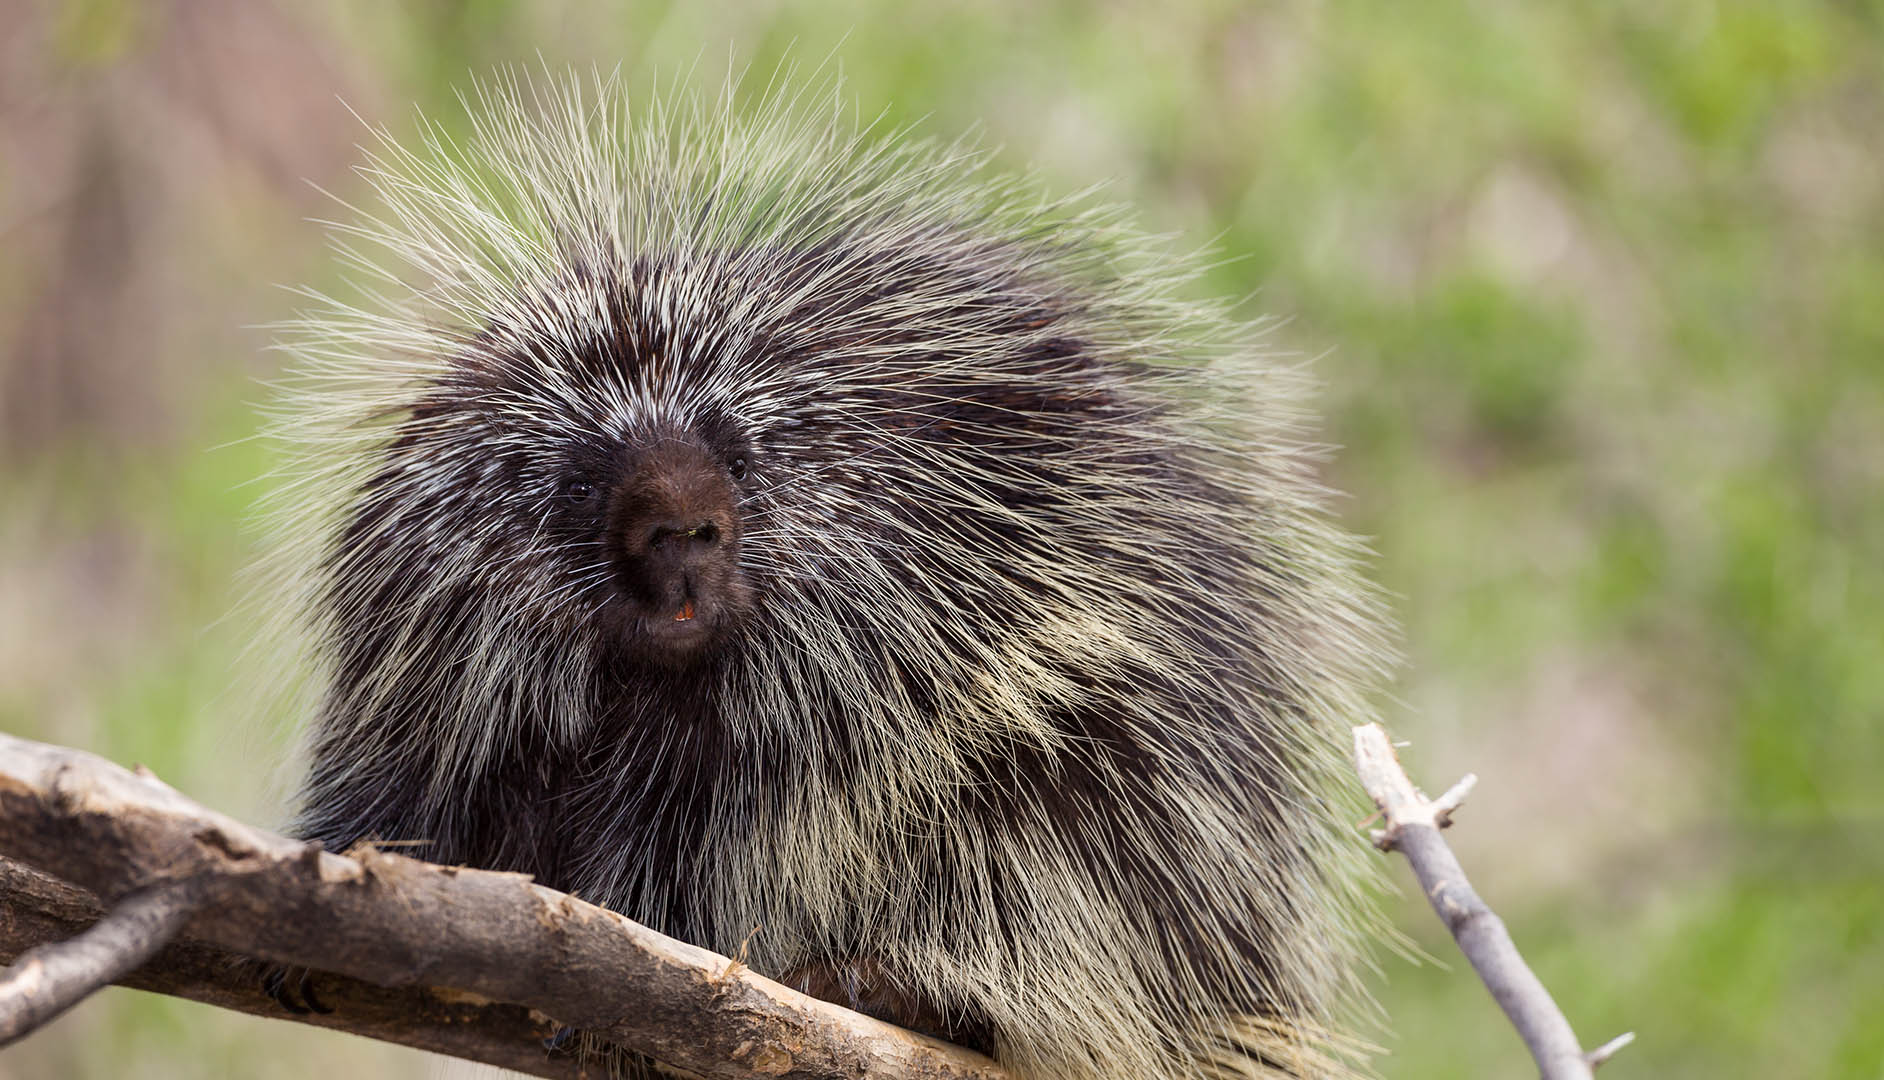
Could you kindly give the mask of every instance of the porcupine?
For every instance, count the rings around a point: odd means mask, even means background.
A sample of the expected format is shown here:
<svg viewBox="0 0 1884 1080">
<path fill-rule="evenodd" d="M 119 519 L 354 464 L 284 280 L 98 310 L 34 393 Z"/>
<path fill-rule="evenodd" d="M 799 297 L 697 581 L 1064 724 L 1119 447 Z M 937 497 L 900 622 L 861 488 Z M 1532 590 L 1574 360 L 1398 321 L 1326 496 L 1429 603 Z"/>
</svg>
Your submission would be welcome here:
<svg viewBox="0 0 1884 1080">
<path fill-rule="evenodd" d="M 1351 1076 L 1343 1017 L 1368 901 L 1336 734 L 1364 716 L 1387 649 L 1354 542 L 1329 522 L 1301 409 L 1306 378 L 1218 305 L 1181 298 L 1198 265 L 1087 197 L 1048 199 L 1034 180 L 998 174 L 982 150 L 862 126 L 802 95 L 658 95 L 637 113 L 616 80 L 546 86 L 503 75 L 475 92 L 463 142 L 426 123 L 416 149 L 381 132 L 361 172 L 378 200 L 332 230 L 364 299 L 326 298 L 289 326 L 290 499 L 278 513 L 285 593 L 321 675 L 296 832 L 338 851 L 367 838 L 434 861 L 524 872 L 825 998 L 992 1053 L 1022 1079 Z"/>
</svg>

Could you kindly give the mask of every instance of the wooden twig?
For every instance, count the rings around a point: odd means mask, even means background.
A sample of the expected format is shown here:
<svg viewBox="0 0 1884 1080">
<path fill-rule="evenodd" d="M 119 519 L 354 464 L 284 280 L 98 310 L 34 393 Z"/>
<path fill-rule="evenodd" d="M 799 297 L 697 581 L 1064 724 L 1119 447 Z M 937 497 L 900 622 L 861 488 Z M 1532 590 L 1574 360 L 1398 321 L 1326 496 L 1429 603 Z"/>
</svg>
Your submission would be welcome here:
<svg viewBox="0 0 1884 1080">
<path fill-rule="evenodd" d="M 1608 1061 L 1614 1054 L 1634 1041 L 1635 1035 L 1632 1031 L 1616 1037 L 1599 1047 L 1587 1053 L 1585 1057 L 1592 1070 Z"/>
<path fill-rule="evenodd" d="M 1519 954 L 1502 921 L 1476 894 L 1441 833 L 1477 779 L 1469 775 L 1438 799 L 1429 801 L 1408 779 L 1384 730 L 1376 723 L 1353 728 L 1356 765 L 1364 788 L 1384 815 L 1386 827 L 1374 832 L 1375 845 L 1385 851 L 1397 850 L 1407 857 L 1430 903 L 1529 1048 L 1544 1080 L 1591 1080 L 1594 1068 L 1634 1037 L 1627 1034 L 1586 1055 L 1561 1010 Z"/>
<path fill-rule="evenodd" d="M 619 915 L 533 883 L 526 876 L 439 866 L 365 848 L 343 857 L 248 826 L 202 807 L 147 775 L 136 775 L 87 753 L 0 735 L 0 852 L 90 891 L 108 908 L 151 889 L 193 889 L 203 905 L 172 949 L 212 947 L 268 963 L 310 967 L 344 976 L 343 984 L 423 989 L 429 1001 L 515 1006 L 511 1030 L 495 1049 L 488 1029 L 458 1041 L 444 1024 L 430 1026 L 431 1049 L 504 1066 L 547 1056 L 539 1039 L 562 1024 L 580 1028 L 661 1063 L 707 1077 L 906 1078 L 913 1080 L 1003 1080 L 1005 1073 L 983 1056 L 878 1021 L 784 987 L 714 953 L 662 936 Z M 335 1012 L 295 1018 L 385 1039 L 385 1031 L 349 1027 L 344 998 L 322 981 L 319 995 Z M 574 1075 L 547 1062 L 538 1075 Z"/>
</svg>

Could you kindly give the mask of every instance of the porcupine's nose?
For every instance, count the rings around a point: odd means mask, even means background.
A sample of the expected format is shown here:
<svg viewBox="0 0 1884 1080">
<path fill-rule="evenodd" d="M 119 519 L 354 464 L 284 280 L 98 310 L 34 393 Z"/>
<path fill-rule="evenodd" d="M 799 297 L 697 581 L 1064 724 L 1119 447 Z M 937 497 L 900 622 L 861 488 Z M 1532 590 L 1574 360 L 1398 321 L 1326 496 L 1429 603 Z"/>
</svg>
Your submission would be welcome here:
<svg viewBox="0 0 1884 1080">
<path fill-rule="evenodd" d="M 683 525 L 670 521 L 657 524 L 650 530 L 647 540 L 650 551 L 670 553 L 670 557 L 677 556 L 683 559 L 693 558 L 710 551 L 719 541 L 719 528 L 710 520 L 704 520 L 691 525 Z"/>
<path fill-rule="evenodd" d="M 700 627 L 710 622 L 732 584 L 736 557 L 732 549 L 737 538 L 737 508 L 733 486 L 725 469 L 706 448 L 689 439 L 672 436 L 657 441 L 643 450 L 617 501 L 613 527 L 626 587 L 642 617 L 666 634 L 686 626 Z"/>
<path fill-rule="evenodd" d="M 670 521 L 661 522 L 649 529 L 646 540 L 648 574 L 656 595 L 656 614 L 682 624 L 698 617 L 700 603 L 712 590 L 709 583 L 721 531 L 711 520 L 686 524 Z"/>
<path fill-rule="evenodd" d="M 710 519 L 687 524 L 670 520 L 657 523 L 648 530 L 646 540 L 647 562 L 654 578 L 669 587 L 663 590 L 671 600 L 676 592 L 680 601 L 693 599 L 698 590 L 701 573 L 717 555 L 720 528 Z"/>
</svg>

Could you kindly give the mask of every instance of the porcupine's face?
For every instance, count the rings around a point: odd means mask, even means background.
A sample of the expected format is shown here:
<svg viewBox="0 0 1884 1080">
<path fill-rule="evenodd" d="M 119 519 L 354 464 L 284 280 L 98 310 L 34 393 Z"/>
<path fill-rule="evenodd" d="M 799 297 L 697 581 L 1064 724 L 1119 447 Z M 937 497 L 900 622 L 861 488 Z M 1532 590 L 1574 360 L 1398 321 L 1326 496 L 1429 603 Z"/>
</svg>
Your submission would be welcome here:
<svg viewBox="0 0 1884 1080">
<path fill-rule="evenodd" d="M 722 651 L 757 611 L 757 590 L 741 558 L 750 531 L 742 505 L 751 497 L 753 445 L 727 406 L 701 399 L 697 364 L 665 362 L 675 351 L 628 333 L 552 342 L 500 325 L 466 346 L 447 372 L 419 396 L 378 480 L 370 485 L 349 547 L 374 580 L 412 573 L 431 594 L 444 594 L 457 583 L 482 598 L 476 615 L 506 639 L 535 641 L 551 666 L 565 665 L 571 648 L 610 667 L 668 670 L 695 666 Z M 371 554 L 375 534 L 401 550 L 384 560 Z M 413 613 L 432 625 L 460 620 L 418 609 Z M 654 394 L 658 382 L 674 396 Z"/>
<path fill-rule="evenodd" d="M 615 661 L 669 668 L 687 666 L 713 654 L 751 616 L 755 596 L 738 559 L 744 531 L 739 506 L 742 485 L 748 481 L 749 450 L 727 425 L 662 424 L 556 447 L 540 462 L 547 495 L 543 526 L 557 549 L 576 555 L 561 568 L 571 585 L 582 589 L 581 612 Z"/>
<path fill-rule="evenodd" d="M 609 572 L 598 613 L 602 630 L 626 654 L 659 665 L 683 665 L 707 654 L 745 619 L 751 604 L 751 590 L 739 569 L 738 554 L 742 533 L 736 489 L 747 475 L 745 451 L 728 440 L 674 430 L 624 442 L 610 451 L 572 462 L 556 494 L 558 527 L 596 542 Z"/>
<path fill-rule="evenodd" d="M 1015 554 L 1051 559 L 1052 529 L 1021 532 L 1029 508 L 1058 500 L 1068 472 L 1095 441 L 1120 392 L 1112 368 L 1082 360 L 1038 297 L 984 264 L 972 237 L 937 231 L 912 260 L 869 235 L 839 237 L 817 246 L 758 246 L 686 256 L 596 259 L 608 272 L 579 267 L 468 342 L 414 412 L 416 472 L 434 476 L 459 447 L 478 478 L 462 486 L 445 512 L 496 534 L 474 561 L 478 592 L 512 599 L 494 618 L 551 650 L 584 649 L 603 669 L 679 669 L 723 658 L 750 661 L 743 638 L 803 660 L 790 691 L 825 706 L 835 695 L 904 692 L 930 702 L 974 683 L 974 672 L 1019 649 L 1030 630 L 984 616 L 1023 610 L 1034 584 Z M 573 295 L 591 315 L 564 316 Z"/>
</svg>

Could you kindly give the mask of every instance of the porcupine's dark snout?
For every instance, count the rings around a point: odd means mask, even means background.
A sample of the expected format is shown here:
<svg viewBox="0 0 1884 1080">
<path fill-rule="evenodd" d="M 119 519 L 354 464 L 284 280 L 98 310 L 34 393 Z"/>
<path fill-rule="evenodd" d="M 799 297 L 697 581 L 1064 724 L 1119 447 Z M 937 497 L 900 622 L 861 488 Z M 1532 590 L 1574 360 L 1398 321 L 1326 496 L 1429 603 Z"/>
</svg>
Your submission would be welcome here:
<svg viewBox="0 0 1884 1080">
<path fill-rule="evenodd" d="M 746 601 L 747 590 L 738 575 L 737 552 L 740 530 L 734 483 L 725 466 L 706 447 L 683 437 L 665 437 L 644 448 L 611 500 L 610 539 L 625 595 L 635 609 L 640 632 L 659 659 L 676 660 L 695 654 L 736 620 Z"/>
</svg>

